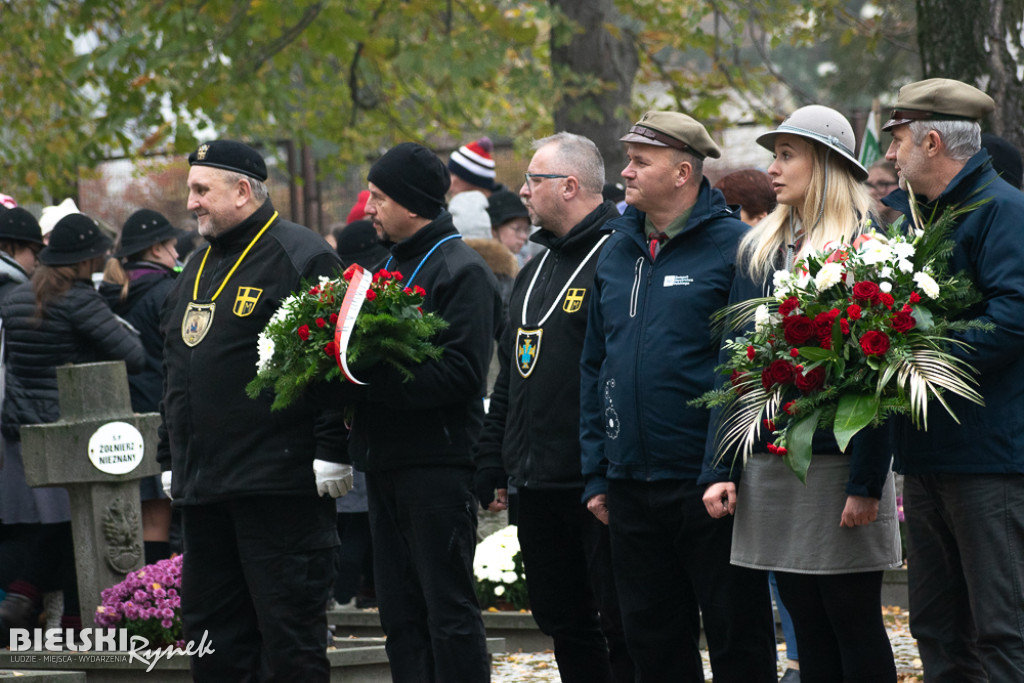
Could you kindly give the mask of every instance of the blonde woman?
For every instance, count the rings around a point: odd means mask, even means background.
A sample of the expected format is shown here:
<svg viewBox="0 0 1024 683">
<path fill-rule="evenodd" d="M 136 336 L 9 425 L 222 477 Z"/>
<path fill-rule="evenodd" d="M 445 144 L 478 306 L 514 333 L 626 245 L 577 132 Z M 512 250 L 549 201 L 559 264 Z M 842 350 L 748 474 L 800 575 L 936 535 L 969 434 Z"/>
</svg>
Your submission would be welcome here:
<svg viewBox="0 0 1024 683">
<path fill-rule="evenodd" d="M 852 681 L 890 683 L 897 680 L 892 652 L 881 615 L 881 583 L 884 570 L 902 563 L 888 444 L 881 432 L 861 433 L 842 454 L 830 432 L 818 431 L 813 442 L 814 457 L 804 486 L 778 456 L 767 454 L 763 442 L 747 462 L 741 484 L 730 480 L 728 461 L 715 468 L 709 458 L 700 481 L 708 485 L 703 500 L 713 518 L 736 514 L 731 559 L 735 565 L 774 571 L 780 594 L 793 619 L 800 655 L 800 675 L 803 683 Z M 776 154 L 768 170 L 779 206 L 747 234 L 739 246 L 739 269 L 730 300 L 739 301 L 770 294 L 773 271 L 791 268 L 801 257 L 832 242 L 851 242 L 869 227 L 872 202 L 863 183 L 868 173 L 854 157 L 855 141 L 851 125 L 838 111 L 814 104 L 794 111 L 776 130 L 760 136 L 757 142 Z"/>
</svg>

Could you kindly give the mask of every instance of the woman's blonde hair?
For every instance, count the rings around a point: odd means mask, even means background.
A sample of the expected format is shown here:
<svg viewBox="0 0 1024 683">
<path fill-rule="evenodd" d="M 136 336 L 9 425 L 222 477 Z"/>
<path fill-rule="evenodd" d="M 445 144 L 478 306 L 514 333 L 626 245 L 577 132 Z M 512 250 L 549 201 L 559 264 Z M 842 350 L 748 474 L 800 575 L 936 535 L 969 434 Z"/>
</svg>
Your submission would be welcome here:
<svg viewBox="0 0 1024 683">
<path fill-rule="evenodd" d="M 793 136 L 803 145 L 810 147 L 812 154 L 811 178 L 804 197 L 803 206 L 799 208 L 780 204 L 745 235 L 739 246 L 739 267 L 754 280 L 764 279 L 779 267 L 778 255 L 790 242 L 790 227 L 796 234 L 803 230 L 801 246 L 794 254 L 794 260 L 813 250 L 820 250 L 829 242 L 851 242 L 856 235 L 862 232 L 872 201 L 864 185 L 854 177 L 848 161 L 823 145 L 799 136 Z"/>
</svg>

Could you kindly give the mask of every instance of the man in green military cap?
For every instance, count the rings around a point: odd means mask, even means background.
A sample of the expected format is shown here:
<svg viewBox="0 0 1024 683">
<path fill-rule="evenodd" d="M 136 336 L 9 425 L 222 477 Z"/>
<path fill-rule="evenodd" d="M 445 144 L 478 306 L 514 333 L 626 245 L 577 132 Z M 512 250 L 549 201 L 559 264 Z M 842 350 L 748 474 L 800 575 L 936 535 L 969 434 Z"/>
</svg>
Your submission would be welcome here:
<svg viewBox="0 0 1024 683">
<path fill-rule="evenodd" d="M 1024 245 L 1019 224 L 1024 213 L 1024 194 L 999 178 L 981 144 L 980 120 L 994 109 L 993 99 L 978 89 L 956 80 L 928 79 L 901 88 L 891 119 L 882 127 L 894 136 L 885 158 L 895 162 L 902 187 L 882 200 L 912 221 L 911 202 L 917 201 L 919 216 L 938 216 L 948 208 L 984 203 L 958 218 L 953 236 L 952 271 L 970 275 L 984 300 L 972 309 L 972 317 L 995 325 L 993 332 L 971 331 L 951 335 L 965 346 L 953 346 L 949 351 L 977 369 L 983 408 L 952 395 L 945 397 L 959 422 L 942 410 L 931 414 L 927 431 L 916 431 L 908 424 L 901 426 L 893 469 L 905 474 L 904 505 L 907 520 L 910 614 L 911 632 L 917 639 L 927 681 L 1024 681 L 1024 467 Z"/>
<path fill-rule="evenodd" d="M 709 327 L 712 314 L 726 305 L 733 278 L 738 243 L 747 227 L 703 176 L 703 159 L 722 154 L 703 126 L 685 114 L 667 111 L 648 112 L 622 138 L 630 162 L 620 175 L 625 179 L 627 210 L 603 227 L 615 233 L 606 241 L 596 268 L 581 365 L 581 457 L 585 488 L 583 497 L 592 513 L 609 526 L 613 564 L 627 644 L 641 681 L 704 681 L 698 646 L 702 616 L 715 680 L 774 683 L 776 679 L 774 630 L 766 574 L 729 564 L 733 518 L 713 519 L 705 512 L 701 474 L 709 427 L 708 413 L 687 403 L 712 388 L 719 347 Z"/>
</svg>

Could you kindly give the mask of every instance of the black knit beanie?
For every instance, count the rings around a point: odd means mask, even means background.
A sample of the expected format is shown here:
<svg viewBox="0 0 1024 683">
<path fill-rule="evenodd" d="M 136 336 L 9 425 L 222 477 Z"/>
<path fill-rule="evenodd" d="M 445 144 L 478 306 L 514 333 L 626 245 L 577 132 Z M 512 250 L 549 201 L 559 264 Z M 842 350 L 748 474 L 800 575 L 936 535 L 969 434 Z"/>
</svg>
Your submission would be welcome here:
<svg viewBox="0 0 1024 683">
<path fill-rule="evenodd" d="M 393 147 L 374 163 L 366 178 L 397 203 L 421 217 L 432 220 L 440 214 L 444 206 L 445 196 L 450 186 L 450 173 L 438 157 L 428 149 L 416 143 L 406 142 Z"/>
</svg>

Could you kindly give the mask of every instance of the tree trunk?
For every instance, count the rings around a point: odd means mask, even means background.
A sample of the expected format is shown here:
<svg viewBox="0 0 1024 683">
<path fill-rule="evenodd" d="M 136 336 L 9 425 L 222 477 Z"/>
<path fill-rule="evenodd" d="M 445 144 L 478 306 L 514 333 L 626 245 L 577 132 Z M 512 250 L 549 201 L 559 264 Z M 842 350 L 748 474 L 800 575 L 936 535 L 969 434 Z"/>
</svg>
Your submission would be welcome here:
<svg viewBox="0 0 1024 683">
<path fill-rule="evenodd" d="M 551 59 L 556 82 L 567 84 L 562 90 L 554 111 L 555 131 L 563 130 L 583 135 L 594 141 L 604 157 L 607 179 L 614 182 L 626 164 L 624 146 L 618 139 L 626 133 L 632 122 L 630 110 L 633 83 L 639 66 L 637 51 L 629 35 L 623 30 L 617 38 L 608 31 L 607 25 L 622 25 L 612 0 L 550 0 L 551 4 L 575 24 L 567 41 L 564 30 L 552 30 Z M 599 81 L 601 88 L 583 87 L 590 81 Z"/>
<path fill-rule="evenodd" d="M 997 108 L 982 126 L 1008 140 L 1019 148 L 1024 148 L 1024 84 L 1018 74 L 1018 64 L 1013 54 L 1020 55 L 1024 62 L 1024 0 L 916 0 L 918 35 L 924 78 L 940 77 L 957 79 L 979 87 L 994 98 Z"/>
</svg>

